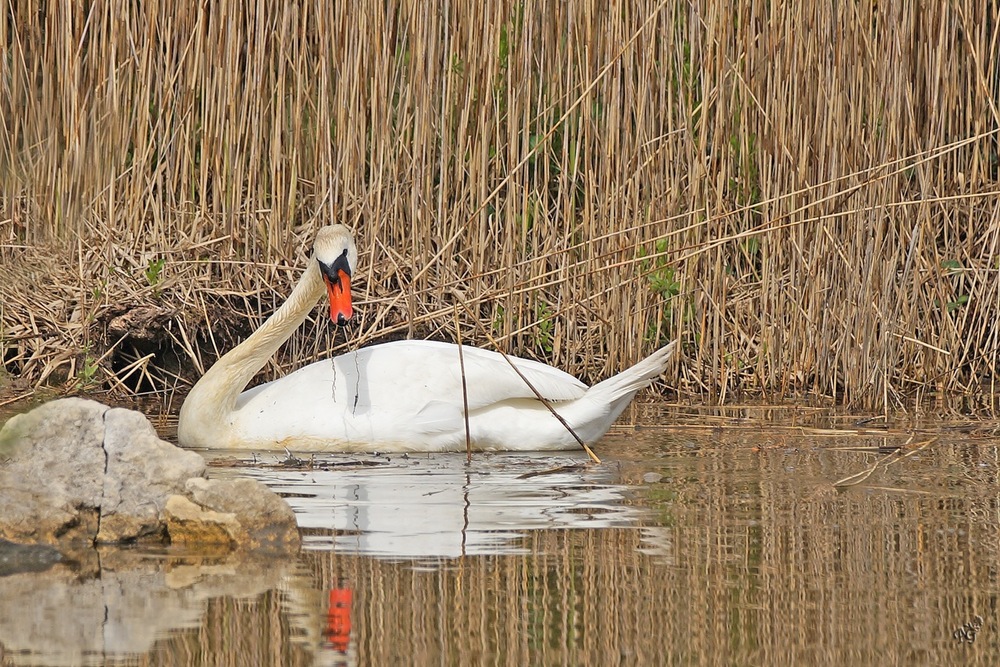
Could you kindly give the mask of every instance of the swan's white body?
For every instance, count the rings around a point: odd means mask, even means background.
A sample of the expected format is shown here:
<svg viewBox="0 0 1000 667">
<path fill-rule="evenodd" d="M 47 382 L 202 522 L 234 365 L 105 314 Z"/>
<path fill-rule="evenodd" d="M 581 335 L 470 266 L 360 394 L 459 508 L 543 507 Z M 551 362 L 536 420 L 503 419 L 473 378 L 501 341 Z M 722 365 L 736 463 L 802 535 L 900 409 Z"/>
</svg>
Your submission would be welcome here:
<svg viewBox="0 0 1000 667">
<path fill-rule="evenodd" d="M 458 345 L 427 341 L 400 341 L 374 346 L 308 365 L 280 379 L 240 392 L 283 342 L 299 326 L 322 295 L 324 285 L 318 262 L 313 261 L 284 305 L 248 339 L 218 360 L 194 387 L 181 408 L 177 439 L 186 447 L 336 451 L 465 451 L 466 426 Z M 471 444 L 477 450 L 557 450 L 579 448 L 578 442 L 536 397 L 501 354 L 477 348 L 463 347 Z M 509 358 L 584 442 L 591 444 L 600 438 L 636 394 L 662 372 L 675 346 L 670 344 L 623 372 L 590 388 L 564 371 L 536 362 L 513 357 Z M 354 245 L 347 228 L 336 226 L 322 230 L 316 241 L 316 257 L 339 255 L 344 246 L 324 247 L 332 242 Z"/>
</svg>

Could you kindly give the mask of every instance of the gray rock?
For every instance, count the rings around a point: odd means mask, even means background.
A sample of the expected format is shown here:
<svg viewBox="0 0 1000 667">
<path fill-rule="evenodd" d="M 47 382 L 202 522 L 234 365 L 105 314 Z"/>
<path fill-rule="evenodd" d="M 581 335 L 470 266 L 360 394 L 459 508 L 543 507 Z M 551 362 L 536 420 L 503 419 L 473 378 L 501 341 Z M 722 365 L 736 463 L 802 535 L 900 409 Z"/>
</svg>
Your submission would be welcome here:
<svg viewBox="0 0 1000 667">
<path fill-rule="evenodd" d="M 174 495 L 167 500 L 165 514 L 168 533 L 172 544 L 181 545 L 205 545 L 233 547 L 246 542 L 247 535 L 233 513 L 217 512 L 205 509 L 184 496 Z"/>
<path fill-rule="evenodd" d="M 300 542 L 296 520 L 290 507 L 280 497 L 255 480 L 210 481 L 203 478 L 206 467 L 203 457 L 160 440 L 148 420 L 140 413 L 123 409 L 111 409 L 94 401 L 72 398 L 53 401 L 8 421 L 0 431 L 0 538 L 14 542 L 58 544 L 62 548 L 78 543 L 89 544 L 173 539 L 186 544 L 225 544 L 227 548 L 298 549 Z"/>
<path fill-rule="evenodd" d="M 192 478 L 185 483 L 188 494 L 193 501 L 205 509 L 223 515 L 232 515 L 240 526 L 243 532 L 237 539 L 241 544 L 255 548 L 273 549 L 299 545 L 299 535 L 295 516 L 287 502 L 260 482 L 250 479 L 211 480 L 200 478 Z"/>
<path fill-rule="evenodd" d="M 105 454 L 101 444 L 104 438 L 104 415 L 108 408 L 94 401 L 77 398 L 68 398 L 44 404 L 30 412 L 12 417 L 0 431 L 0 516 L 0 537 L 19 542 L 50 543 L 80 541 L 92 541 L 97 532 L 103 489 Z"/>
<path fill-rule="evenodd" d="M 196 453 L 181 449 L 160 439 L 147 419 L 141 413 L 116 407 L 105 414 L 104 448 L 107 454 L 107 465 L 104 481 L 100 528 L 97 539 L 100 543 L 139 539 L 150 536 L 162 538 L 164 525 L 161 519 L 168 497 L 185 491 L 185 483 L 189 478 L 204 476 L 206 465 L 204 459 Z"/>
</svg>

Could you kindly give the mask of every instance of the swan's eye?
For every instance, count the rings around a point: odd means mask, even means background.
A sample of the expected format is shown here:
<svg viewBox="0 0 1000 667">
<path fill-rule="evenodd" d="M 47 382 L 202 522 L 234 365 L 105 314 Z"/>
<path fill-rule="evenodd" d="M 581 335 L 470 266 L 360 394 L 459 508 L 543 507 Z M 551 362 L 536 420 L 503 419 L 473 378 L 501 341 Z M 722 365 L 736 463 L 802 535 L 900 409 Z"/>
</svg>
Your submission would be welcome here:
<svg viewBox="0 0 1000 667">
<path fill-rule="evenodd" d="M 341 255 L 336 258 L 331 264 L 327 264 L 322 261 L 317 259 L 323 273 L 332 284 L 339 284 L 341 272 L 350 279 L 352 273 L 351 268 L 347 258 L 348 252 L 346 248 Z"/>
<path fill-rule="evenodd" d="M 348 252 L 346 248 L 342 253 L 333 263 L 331 267 L 332 271 L 336 273 L 341 271 L 349 277 L 352 275 L 351 268 L 348 259 Z"/>
</svg>

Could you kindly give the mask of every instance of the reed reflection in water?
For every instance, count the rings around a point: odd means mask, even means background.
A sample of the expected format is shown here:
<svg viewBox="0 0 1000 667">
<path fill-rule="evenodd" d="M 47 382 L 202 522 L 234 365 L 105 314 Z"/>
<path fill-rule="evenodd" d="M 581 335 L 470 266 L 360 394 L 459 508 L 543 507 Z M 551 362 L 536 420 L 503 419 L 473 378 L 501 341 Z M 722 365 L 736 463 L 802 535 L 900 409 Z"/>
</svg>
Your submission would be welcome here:
<svg viewBox="0 0 1000 667">
<path fill-rule="evenodd" d="M 534 523 L 496 526 L 503 539 L 478 543 L 476 554 L 413 552 L 413 544 L 428 545 L 435 508 L 429 504 L 415 538 L 396 543 L 358 541 L 359 527 L 322 531 L 320 504 L 334 509 L 351 503 L 302 473 L 294 502 L 313 503 L 315 547 L 278 569 L 274 588 L 239 597 L 216 583 L 196 625 L 161 633 L 152 650 L 124 661 L 145 664 L 496 664 L 511 665 L 650 664 L 999 664 L 996 576 L 999 570 L 997 448 L 991 441 L 959 435 L 945 439 L 841 492 L 830 484 L 877 461 L 884 438 L 813 438 L 722 432 L 706 437 L 617 436 L 605 443 L 603 468 L 528 478 L 542 496 L 600 491 L 599 528 L 569 527 L 570 505 L 547 524 L 533 509 Z M 385 506 L 398 514 L 400 504 L 437 503 L 441 498 L 428 487 Z M 31 652 L 16 652 L 5 631 L 3 663 L 31 663 Z M 352 516 L 384 521 L 373 495 Z M 486 535 L 487 519 L 466 521 L 478 496 L 472 493 L 459 517 Z M 292 473 L 282 472 L 273 482 L 287 491 L 296 486 Z M 33 601 L 26 593 L 16 600 L 22 617 Z M 972 639 L 955 631 L 971 623 L 976 629 Z M 342 479 L 357 487 L 359 471 Z M 234 568 L 232 586 L 239 588 L 241 574 Z M 182 584 L 199 591 L 196 576 Z M 522 494 L 511 503 L 532 505 Z M 438 546 L 455 549 L 450 536 Z M 440 524 L 452 526 L 451 513 Z"/>
</svg>

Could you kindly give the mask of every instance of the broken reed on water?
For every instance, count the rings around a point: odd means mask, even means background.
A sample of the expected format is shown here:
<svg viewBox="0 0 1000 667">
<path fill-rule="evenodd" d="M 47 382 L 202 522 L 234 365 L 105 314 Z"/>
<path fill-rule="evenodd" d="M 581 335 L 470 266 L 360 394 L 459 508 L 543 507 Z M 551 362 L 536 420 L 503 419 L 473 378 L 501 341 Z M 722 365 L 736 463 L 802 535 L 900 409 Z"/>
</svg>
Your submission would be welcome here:
<svg viewBox="0 0 1000 667">
<path fill-rule="evenodd" d="M 5 370 L 35 382 L 68 376 L 116 388 L 184 389 L 201 367 L 274 309 L 300 273 L 314 229 L 334 221 L 356 227 L 361 250 L 359 322 L 344 340 L 318 314 L 264 372 L 270 377 L 335 350 L 402 335 L 455 339 L 456 311 L 466 345 L 496 339 L 508 352 L 539 358 L 592 380 L 608 376 L 671 339 L 684 345 L 665 383 L 682 394 L 720 400 L 744 391 L 772 396 L 803 391 L 888 410 L 934 390 L 997 395 L 1000 207 L 997 142 L 997 1 L 931 6 L 914 1 L 780 6 L 756 2 L 629 2 L 605 6 L 456 2 L 430 12 L 424 3 L 257 3 L 221 0 L 209 10 L 201 3 L 151 4 L 18 2 L 0 25 L 0 235 L 2 344 Z M 178 364 L 108 333 L 108 320 L 135 306 L 149 307 Z"/>
</svg>

